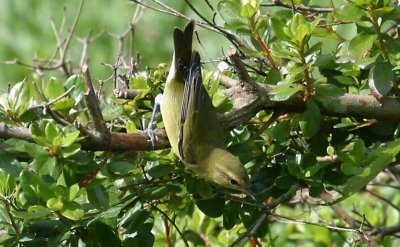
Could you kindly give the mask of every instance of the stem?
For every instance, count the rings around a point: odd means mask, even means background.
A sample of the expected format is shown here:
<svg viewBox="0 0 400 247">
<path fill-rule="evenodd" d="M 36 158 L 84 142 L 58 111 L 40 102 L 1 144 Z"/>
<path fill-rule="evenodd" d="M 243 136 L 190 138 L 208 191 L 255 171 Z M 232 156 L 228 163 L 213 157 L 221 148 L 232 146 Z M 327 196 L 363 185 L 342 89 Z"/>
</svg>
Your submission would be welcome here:
<svg viewBox="0 0 400 247">
<path fill-rule="evenodd" d="M 14 217 L 11 213 L 10 210 L 10 206 L 8 200 L 2 200 L 4 204 L 5 208 L 6 211 L 11 223 L 13 229 L 15 233 L 17 239 L 19 239 L 19 238 L 21 234 L 20 230 L 17 225 L 15 221 Z"/>
<path fill-rule="evenodd" d="M 267 46 L 262 40 L 259 34 L 257 33 L 253 33 L 253 35 L 256 40 L 261 47 L 262 50 L 265 56 L 266 56 L 270 63 L 274 70 L 275 69 L 276 71 L 280 71 L 279 70 L 276 64 L 272 58 L 270 54 L 270 52 Z"/>
<path fill-rule="evenodd" d="M 378 23 L 376 18 L 373 15 L 372 18 L 372 23 L 375 29 L 377 36 L 382 52 L 385 59 L 386 60 L 390 62 L 389 56 L 386 45 L 385 44 L 383 37 L 381 33 L 380 27 Z"/>
<path fill-rule="evenodd" d="M 302 41 L 302 43 L 300 49 L 301 63 L 302 61 L 303 66 L 305 66 L 304 71 L 304 80 L 306 83 L 306 97 L 309 97 L 312 93 L 312 87 L 310 77 L 310 72 L 308 67 L 306 63 L 306 61 L 304 55 L 304 46 L 305 46 Z"/>
</svg>

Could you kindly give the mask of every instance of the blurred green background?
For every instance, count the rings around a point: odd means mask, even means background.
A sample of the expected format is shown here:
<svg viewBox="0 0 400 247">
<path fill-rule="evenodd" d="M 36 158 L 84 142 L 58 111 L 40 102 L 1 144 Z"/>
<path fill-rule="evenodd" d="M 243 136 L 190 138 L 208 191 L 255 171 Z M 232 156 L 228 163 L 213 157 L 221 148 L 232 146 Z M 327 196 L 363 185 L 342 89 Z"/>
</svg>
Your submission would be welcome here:
<svg viewBox="0 0 400 247">
<path fill-rule="evenodd" d="M 0 61 L 6 61 L 18 59 L 25 63 L 34 64 L 34 58 L 45 59 L 51 57 L 56 50 L 56 39 L 50 24 L 50 18 L 54 18 L 57 27 L 59 28 L 65 7 L 66 15 L 66 24 L 61 38 L 65 39 L 67 32 L 71 27 L 79 4 L 79 0 L 30 1 L 22 0 L 0 0 Z M 77 28 L 75 37 L 72 39 L 68 58 L 72 61 L 73 67 L 77 69 L 82 51 L 82 43 L 77 39 L 85 37 L 92 31 L 94 36 L 107 29 L 91 43 L 89 49 L 89 64 L 93 78 L 104 79 L 111 75 L 111 69 L 100 63 L 114 64 L 117 58 L 118 40 L 108 33 L 120 35 L 128 26 L 137 6 L 133 2 L 125 0 L 103 1 L 85 0 L 82 12 Z M 184 26 L 186 21 L 181 18 L 145 9 L 135 29 L 133 47 L 135 56 L 138 52 L 142 59 L 140 66 L 142 70 L 145 66 L 155 67 L 160 63 L 170 63 L 173 48 L 172 31 L 174 26 Z M 222 56 L 222 47 L 225 51 L 229 45 L 228 41 L 216 33 L 197 27 L 200 39 L 205 49 L 198 45 L 196 46 L 204 60 L 214 59 Z M 0 64 L 0 88 L 5 89 L 8 84 L 12 84 L 22 80 L 32 72 L 24 66 Z M 183 1 L 168 0 L 163 2 L 186 15 L 195 18 L 194 13 L 187 7 Z M 195 6 L 206 16 L 211 17 L 211 13 L 202 1 Z M 50 76 L 55 73 L 46 72 L 46 76 Z"/>
</svg>

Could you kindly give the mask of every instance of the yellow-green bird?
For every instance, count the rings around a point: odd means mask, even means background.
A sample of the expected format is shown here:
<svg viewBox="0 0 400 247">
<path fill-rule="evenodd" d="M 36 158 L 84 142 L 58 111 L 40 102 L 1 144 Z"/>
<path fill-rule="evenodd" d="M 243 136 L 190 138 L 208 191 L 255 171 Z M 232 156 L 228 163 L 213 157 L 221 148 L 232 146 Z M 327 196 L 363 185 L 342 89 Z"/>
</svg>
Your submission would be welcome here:
<svg viewBox="0 0 400 247">
<path fill-rule="evenodd" d="M 239 159 L 226 150 L 223 139 L 223 131 L 218 121 L 216 112 L 202 82 L 200 58 L 198 52 L 192 50 L 192 42 L 194 27 L 194 21 L 190 21 L 184 30 L 175 27 L 173 36 L 174 40 L 174 52 L 171 66 L 164 91 L 161 103 L 161 112 L 166 131 L 171 145 L 174 152 L 180 158 L 183 163 L 201 177 L 224 187 L 241 191 L 248 194 L 247 188 L 249 181 L 248 175 L 245 170 Z"/>
</svg>

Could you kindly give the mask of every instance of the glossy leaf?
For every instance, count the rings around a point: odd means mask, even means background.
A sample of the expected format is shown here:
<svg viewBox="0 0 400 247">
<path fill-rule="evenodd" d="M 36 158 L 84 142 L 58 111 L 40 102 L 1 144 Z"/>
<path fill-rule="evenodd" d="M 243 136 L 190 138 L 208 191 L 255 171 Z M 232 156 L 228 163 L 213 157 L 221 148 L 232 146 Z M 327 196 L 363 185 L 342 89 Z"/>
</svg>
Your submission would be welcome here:
<svg viewBox="0 0 400 247">
<path fill-rule="evenodd" d="M 212 218 L 216 218 L 221 216 L 223 214 L 225 205 L 225 200 L 224 200 L 220 198 L 213 198 L 211 199 L 197 199 L 196 202 L 197 207 L 206 215 Z"/>
<path fill-rule="evenodd" d="M 368 82 L 372 95 L 377 98 L 380 99 L 384 96 L 388 95 L 389 93 L 392 89 L 394 85 L 395 78 L 395 74 L 393 70 L 393 66 L 388 62 L 380 62 L 373 66 L 371 70 L 370 70 Z"/>
<path fill-rule="evenodd" d="M 299 124 L 303 134 L 306 138 L 310 138 L 312 137 L 319 131 L 321 119 L 321 114 L 320 110 L 318 106 L 314 101 L 310 100 L 305 103 L 307 107 L 305 112 L 301 114 Z"/>
</svg>

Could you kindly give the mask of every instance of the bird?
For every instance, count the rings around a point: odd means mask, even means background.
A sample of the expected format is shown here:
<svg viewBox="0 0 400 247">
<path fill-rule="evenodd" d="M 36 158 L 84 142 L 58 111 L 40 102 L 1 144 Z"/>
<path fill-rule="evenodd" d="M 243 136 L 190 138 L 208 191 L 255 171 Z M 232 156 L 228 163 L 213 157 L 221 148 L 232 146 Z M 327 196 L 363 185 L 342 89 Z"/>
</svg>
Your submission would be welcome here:
<svg viewBox="0 0 400 247">
<path fill-rule="evenodd" d="M 174 46 L 174 51 L 171 65 L 162 97 L 160 107 L 165 129 L 173 151 L 186 166 L 199 176 L 219 186 L 248 194 L 249 177 L 244 167 L 238 158 L 228 151 L 224 145 L 223 130 L 219 123 L 216 111 L 202 81 L 200 55 L 196 50 L 192 51 L 192 43 L 195 21 L 191 20 L 183 30 L 176 27 L 173 32 Z"/>
</svg>

